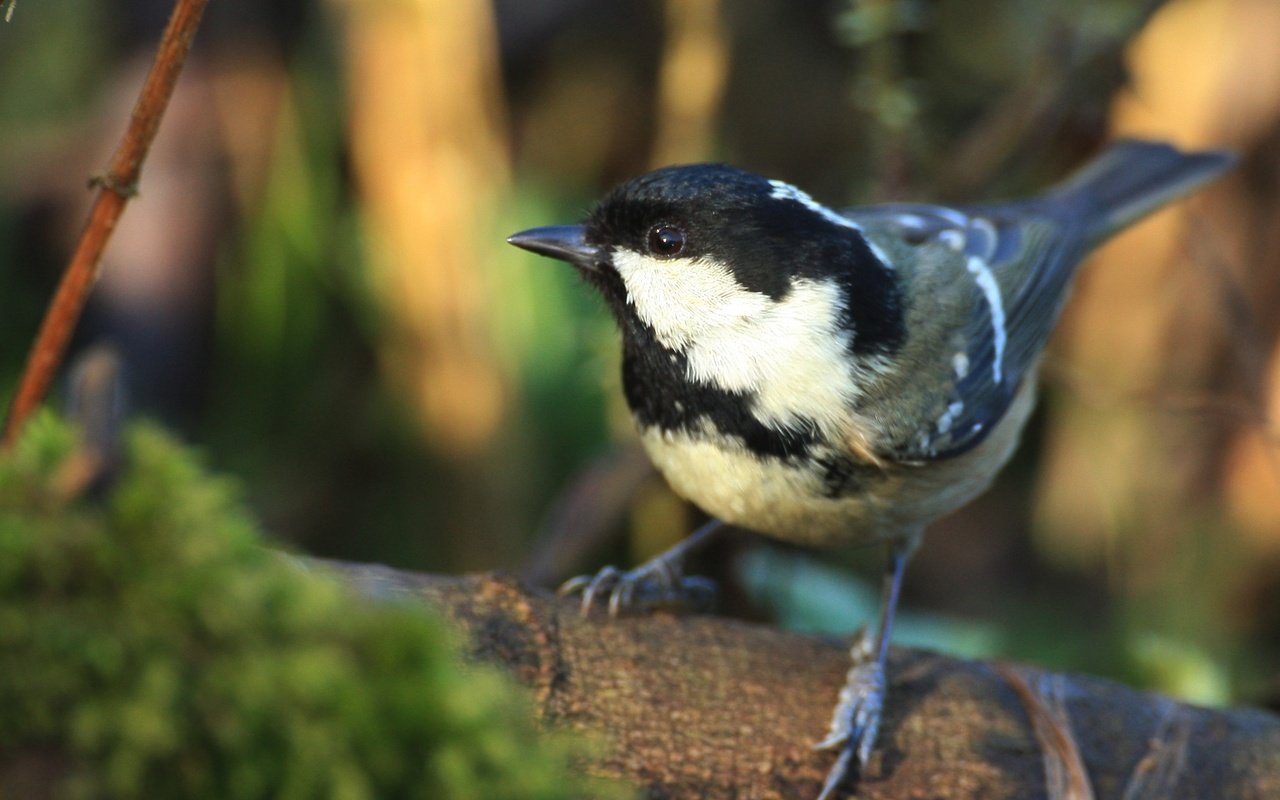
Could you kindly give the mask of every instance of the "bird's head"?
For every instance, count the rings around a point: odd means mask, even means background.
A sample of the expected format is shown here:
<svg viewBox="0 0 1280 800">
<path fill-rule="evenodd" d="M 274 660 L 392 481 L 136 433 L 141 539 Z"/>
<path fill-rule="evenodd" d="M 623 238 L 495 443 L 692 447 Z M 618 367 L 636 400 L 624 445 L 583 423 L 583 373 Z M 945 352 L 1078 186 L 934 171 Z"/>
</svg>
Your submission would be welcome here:
<svg viewBox="0 0 1280 800">
<path fill-rule="evenodd" d="M 602 293 L 626 332 L 633 323 L 645 325 L 664 348 L 685 353 L 700 347 L 740 348 L 760 339 L 794 338 L 808 332 L 871 348 L 896 335 L 897 308 L 881 308 L 892 293 L 890 269 L 872 251 L 856 226 L 792 186 L 725 165 L 699 164 L 663 168 L 623 183 L 595 205 L 585 224 L 538 228 L 515 234 L 507 241 L 522 248 L 571 263 Z M 858 313 L 863 304 L 870 306 L 870 315 Z"/>
</svg>

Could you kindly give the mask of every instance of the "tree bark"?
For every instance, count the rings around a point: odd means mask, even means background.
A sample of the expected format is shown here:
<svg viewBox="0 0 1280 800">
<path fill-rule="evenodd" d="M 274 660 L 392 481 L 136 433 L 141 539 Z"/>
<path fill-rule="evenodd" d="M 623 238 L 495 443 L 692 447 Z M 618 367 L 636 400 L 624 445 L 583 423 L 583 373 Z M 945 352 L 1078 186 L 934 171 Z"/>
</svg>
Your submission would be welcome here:
<svg viewBox="0 0 1280 800">
<path fill-rule="evenodd" d="M 362 591 L 378 597 L 416 598 L 443 612 L 465 635 L 471 658 L 503 666 L 532 690 L 546 724 L 586 733 L 604 743 L 588 769 L 640 785 L 651 798 L 813 798 L 834 756 L 811 748 L 826 732 L 833 705 L 850 663 L 847 645 L 831 639 L 791 633 L 729 619 L 661 613 L 612 619 L 600 611 L 584 617 L 576 604 L 499 575 L 447 577 L 406 573 L 379 566 L 330 564 Z M 895 649 L 891 655 L 888 702 L 875 754 L 855 788 L 859 798 L 1280 798 L 1280 717 L 1252 709 L 1203 709 L 1097 678 L 1057 674 L 1030 667 L 968 661 L 919 650 Z"/>
</svg>

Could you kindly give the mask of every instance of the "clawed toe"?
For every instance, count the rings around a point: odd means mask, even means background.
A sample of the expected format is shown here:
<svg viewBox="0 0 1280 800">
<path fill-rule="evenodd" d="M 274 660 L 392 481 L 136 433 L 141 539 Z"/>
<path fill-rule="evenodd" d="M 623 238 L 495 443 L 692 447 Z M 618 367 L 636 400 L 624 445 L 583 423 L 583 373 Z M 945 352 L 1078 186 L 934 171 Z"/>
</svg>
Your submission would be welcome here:
<svg viewBox="0 0 1280 800">
<path fill-rule="evenodd" d="M 702 546 L 724 527 L 719 520 L 710 520 L 686 538 L 655 558 L 632 570 L 624 572 L 612 566 L 606 566 L 594 575 L 577 576 L 565 582 L 558 590 L 561 595 L 582 593 L 581 608 L 584 615 L 589 613 L 599 598 L 608 595 L 607 609 L 610 615 L 615 617 L 624 612 L 662 607 L 677 607 L 698 611 L 708 611 L 714 604 L 716 584 L 704 578 L 684 576 L 682 565 L 686 556 L 695 549 Z"/>
<path fill-rule="evenodd" d="M 851 706 L 845 707 L 843 701 L 836 712 L 845 718 L 838 726 L 833 720 L 832 730 L 824 740 L 813 746 L 817 750 L 830 750 L 839 748 L 839 755 L 828 773 L 818 800 L 828 800 L 838 788 L 861 773 L 868 761 L 878 733 L 884 692 L 857 699 Z"/>
<path fill-rule="evenodd" d="M 834 794 L 860 767 L 851 769 L 855 751 L 850 747 L 846 747 L 841 752 L 836 762 L 829 771 L 817 800 L 829 800 Z"/>
<path fill-rule="evenodd" d="M 845 685 L 840 692 L 828 735 L 813 747 L 817 750 L 840 750 L 839 756 L 827 776 L 818 800 L 827 800 L 841 786 L 865 767 L 877 738 L 885 695 L 885 674 L 883 662 L 869 659 L 870 652 L 864 632 L 852 649 L 855 664 L 849 671 Z"/>
<path fill-rule="evenodd" d="M 607 597 L 606 607 L 610 616 L 615 617 L 630 611 L 672 606 L 701 610 L 709 609 L 715 599 L 715 584 L 706 578 L 677 575 L 669 565 L 658 562 L 651 562 L 626 572 L 611 566 L 604 567 L 597 574 L 577 576 L 563 583 L 557 592 L 562 595 L 581 594 L 581 609 L 585 616 L 597 603 Z"/>
</svg>

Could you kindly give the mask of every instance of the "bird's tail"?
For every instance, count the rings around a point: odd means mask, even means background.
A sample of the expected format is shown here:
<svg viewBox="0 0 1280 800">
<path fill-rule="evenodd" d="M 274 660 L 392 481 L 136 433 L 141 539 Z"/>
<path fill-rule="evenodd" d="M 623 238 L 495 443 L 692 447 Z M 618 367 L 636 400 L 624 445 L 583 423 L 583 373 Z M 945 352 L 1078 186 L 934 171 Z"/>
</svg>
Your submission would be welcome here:
<svg viewBox="0 0 1280 800">
<path fill-rule="evenodd" d="M 1085 236 L 1091 247 L 1141 218 L 1218 176 L 1235 164 L 1236 155 L 1223 151 L 1184 153 L 1167 144 L 1135 140 L 1120 140 L 1047 194 L 1044 199 L 1049 205 L 1058 207 L 1071 216 L 1086 221 Z"/>
</svg>

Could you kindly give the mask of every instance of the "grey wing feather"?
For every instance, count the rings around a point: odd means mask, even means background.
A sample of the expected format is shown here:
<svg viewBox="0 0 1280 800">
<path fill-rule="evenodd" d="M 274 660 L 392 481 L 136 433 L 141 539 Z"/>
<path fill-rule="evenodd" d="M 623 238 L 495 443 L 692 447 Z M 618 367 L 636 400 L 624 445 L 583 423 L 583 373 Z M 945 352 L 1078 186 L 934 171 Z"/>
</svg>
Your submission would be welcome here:
<svg viewBox="0 0 1280 800">
<path fill-rule="evenodd" d="M 926 406 L 934 412 L 917 421 L 915 435 L 899 442 L 891 456 L 901 461 L 925 461 L 961 455 L 981 442 L 1005 414 L 1023 380 L 1033 371 L 1062 310 L 1078 265 L 1089 250 L 1120 229 L 1224 172 L 1235 160 L 1226 153 L 1183 154 L 1165 144 L 1121 140 L 1054 190 L 1024 201 L 960 208 L 915 204 L 893 204 L 850 210 L 850 218 L 890 230 L 908 244 L 939 243 L 960 253 L 972 280 L 970 311 L 961 336 L 966 369 L 933 384 L 941 395 Z"/>
<path fill-rule="evenodd" d="M 962 359 L 946 379 L 933 384 L 945 394 L 930 404 L 927 419 L 919 421 L 916 435 L 898 443 L 892 456 L 901 461 L 932 460 L 962 454 L 982 441 L 1008 409 L 1023 378 L 1032 369 L 1054 324 L 1082 245 L 1080 237 L 1051 236 L 1052 227 L 1017 204 L 997 209 L 952 208 L 917 204 L 894 204 L 857 209 L 856 219 L 893 230 L 907 242 L 917 245 L 935 243 L 956 250 L 969 272 L 958 289 L 969 293 L 969 313 L 960 336 Z M 1017 270 L 1017 264 L 1037 264 L 1034 270 Z"/>
</svg>

